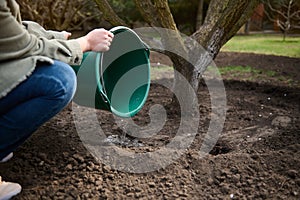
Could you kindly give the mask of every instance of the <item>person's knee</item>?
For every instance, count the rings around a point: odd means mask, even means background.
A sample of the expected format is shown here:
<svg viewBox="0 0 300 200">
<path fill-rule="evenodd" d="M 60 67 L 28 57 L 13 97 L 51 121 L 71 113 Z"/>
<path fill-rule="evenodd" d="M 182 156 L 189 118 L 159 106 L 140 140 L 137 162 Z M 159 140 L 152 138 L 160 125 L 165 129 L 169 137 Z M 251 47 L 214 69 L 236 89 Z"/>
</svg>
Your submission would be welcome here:
<svg viewBox="0 0 300 200">
<path fill-rule="evenodd" d="M 58 100 L 63 104 L 68 104 L 72 99 L 75 93 L 77 84 L 76 81 L 76 75 L 73 69 L 67 64 L 59 61 L 55 61 L 53 65 L 53 70 L 52 75 L 53 79 L 52 83 L 48 83 L 53 85 L 50 87 L 52 91 L 52 97 Z"/>
</svg>

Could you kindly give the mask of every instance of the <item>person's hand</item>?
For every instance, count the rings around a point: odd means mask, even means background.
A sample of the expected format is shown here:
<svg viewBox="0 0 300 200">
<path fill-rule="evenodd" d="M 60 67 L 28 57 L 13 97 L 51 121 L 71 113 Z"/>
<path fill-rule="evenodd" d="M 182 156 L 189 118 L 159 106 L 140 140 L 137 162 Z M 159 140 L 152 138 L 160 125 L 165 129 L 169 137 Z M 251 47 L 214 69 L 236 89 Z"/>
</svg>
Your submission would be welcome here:
<svg viewBox="0 0 300 200">
<path fill-rule="evenodd" d="M 89 51 L 93 51 L 100 52 L 108 51 L 114 36 L 113 33 L 101 28 L 102 29 L 95 29 L 90 32 L 86 35 L 82 37 L 77 39 L 77 40 L 79 43 L 83 52 Z"/>
<path fill-rule="evenodd" d="M 63 33 L 65 39 L 68 40 L 71 36 L 72 34 L 71 33 L 66 31 L 62 31 L 61 33 Z"/>
</svg>

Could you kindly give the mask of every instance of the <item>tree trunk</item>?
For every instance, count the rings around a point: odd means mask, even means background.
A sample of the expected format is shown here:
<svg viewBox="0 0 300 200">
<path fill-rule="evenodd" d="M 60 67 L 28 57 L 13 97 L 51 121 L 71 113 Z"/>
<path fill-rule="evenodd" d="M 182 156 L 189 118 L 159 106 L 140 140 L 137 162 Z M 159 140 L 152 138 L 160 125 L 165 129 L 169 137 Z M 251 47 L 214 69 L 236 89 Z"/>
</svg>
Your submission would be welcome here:
<svg viewBox="0 0 300 200">
<path fill-rule="evenodd" d="M 207 52 L 202 55 L 198 55 L 198 66 L 195 67 L 188 64 L 183 59 L 176 56 L 176 51 L 187 54 L 187 58 L 195 57 L 193 47 L 187 48 L 190 44 L 185 44 L 178 30 L 168 4 L 168 0 L 134 0 L 137 7 L 145 20 L 153 27 L 160 27 L 172 30 L 161 35 L 163 39 L 162 42 L 166 49 L 174 49 L 175 53 L 171 54 L 167 52 L 163 52 L 170 57 L 174 64 L 174 69 L 185 77 L 197 92 L 200 75 L 205 71 L 207 67 L 219 52 L 221 48 L 230 38 L 234 36 L 239 29 L 244 25 L 251 15 L 256 7 L 259 3 L 259 0 L 225 0 L 221 1 L 217 0 L 211 0 L 204 23 L 200 27 L 191 37 L 200 44 Z M 110 16 L 109 19 L 115 23 L 123 23 L 113 11 L 106 0 L 95 0 L 101 10 L 105 8 L 107 9 Z M 200 0 L 200 4 L 204 2 Z M 198 9 L 201 9 L 201 4 Z"/>
<path fill-rule="evenodd" d="M 247 21 L 245 25 L 245 32 L 244 33 L 248 35 L 250 32 L 250 24 L 251 20 L 250 19 L 248 20 Z"/>
<path fill-rule="evenodd" d="M 173 61 L 175 73 L 174 90 L 179 92 L 183 97 L 192 93 L 187 89 L 182 88 L 182 79 L 183 77 L 188 81 L 195 92 L 197 92 L 201 76 L 219 52 L 221 48 L 240 28 L 249 18 L 258 4 L 260 0 L 225 0 L 221 1 L 215 0 L 211 0 L 206 18 L 204 22 L 196 32 L 191 37 L 200 44 L 207 52 L 201 52 L 193 46 L 187 43 L 184 43 L 180 36 L 167 4 L 167 0 L 145 0 L 143 1 L 135 0 L 135 2 L 145 19 L 153 26 L 157 26 L 170 29 L 178 32 L 178 34 L 165 36 L 163 42 L 164 45 L 173 49 L 178 49 L 178 51 L 186 53 L 186 57 L 193 61 L 193 63 L 197 63 L 195 67 L 177 55 L 166 52 L 165 52 L 171 59 Z M 192 98 L 190 103 L 194 103 Z"/>
<path fill-rule="evenodd" d="M 286 41 L 287 33 L 288 32 L 285 28 L 283 31 L 283 42 L 285 42 Z"/>
<path fill-rule="evenodd" d="M 259 4 L 259 0 L 211 0 L 208 11 L 203 24 L 199 28 L 191 37 L 193 39 L 199 43 L 207 52 L 200 51 L 191 44 L 196 43 L 191 40 L 185 41 L 184 42 L 178 30 L 169 7 L 167 0 L 134 0 L 136 5 L 143 17 L 151 26 L 165 28 L 172 31 L 168 31 L 161 33 L 162 43 L 166 49 L 170 49 L 174 50 L 173 53 L 167 52 L 162 52 L 170 57 L 174 64 L 175 76 L 174 87 L 174 91 L 179 91 L 180 95 L 184 97 L 191 94 L 190 89 L 182 88 L 182 81 L 187 80 L 192 88 L 193 92 L 197 92 L 201 76 L 209 65 L 219 52 L 221 48 L 230 38 L 234 36 L 239 29 L 244 25 L 254 11 L 255 7 Z M 188 60 L 193 60 L 189 64 Z M 190 103 L 194 103 L 192 98 Z M 201 4 L 198 8 L 201 9 Z M 101 0 L 95 0 L 96 2 Z"/>
<path fill-rule="evenodd" d="M 198 10 L 197 12 L 196 27 L 197 30 L 202 26 L 204 18 L 204 12 L 203 14 L 204 4 L 204 0 L 199 0 Z"/>
<path fill-rule="evenodd" d="M 181 59 L 176 58 L 176 55 L 169 55 L 174 64 L 174 69 L 186 77 L 189 81 L 194 82 L 194 79 L 199 79 L 199 74 L 202 74 L 210 63 L 212 58 L 213 60 L 219 52 L 221 48 L 240 28 L 249 19 L 255 8 L 259 3 L 259 0 L 225 0 L 221 1 L 215 0 L 211 0 L 207 14 L 207 15 L 203 24 L 191 37 L 195 40 L 208 52 L 209 56 L 205 55 L 199 55 L 198 57 L 206 60 L 199 61 L 199 65 L 196 70 L 188 65 Z M 185 52 L 189 55 L 186 57 L 191 57 L 190 54 L 193 55 L 194 48 L 187 49 L 180 35 L 168 6 L 167 0 L 145 0 L 143 1 L 135 0 L 136 4 L 146 21 L 148 21 L 151 25 L 165 28 L 173 30 L 179 34 L 167 35 L 166 36 L 163 42 L 166 47 L 171 47 L 181 52 Z M 197 84 L 192 84 L 196 91 L 198 88 Z"/>
</svg>

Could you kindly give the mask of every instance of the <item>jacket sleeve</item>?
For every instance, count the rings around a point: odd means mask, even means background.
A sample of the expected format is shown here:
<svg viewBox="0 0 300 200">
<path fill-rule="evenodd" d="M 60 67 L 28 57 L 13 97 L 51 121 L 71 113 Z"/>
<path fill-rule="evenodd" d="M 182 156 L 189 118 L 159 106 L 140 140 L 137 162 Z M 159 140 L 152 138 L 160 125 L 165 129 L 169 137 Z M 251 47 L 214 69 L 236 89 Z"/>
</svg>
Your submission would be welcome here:
<svg viewBox="0 0 300 200">
<path fill-rule="evenodd" d="M 23 58 L 33 56 L 44 56 L 67 63 L 71 65 L 80 65 L 83 55 L 82 51 L 78 42 L 74 40 L 54 39 L 56 37 L 51 37 L 49 38 L 47 34 L 40 36 L 35 33 L 31 33 L 23 27 L 11 13 L 6 1 L 0 0 L 0 62 L 7 60 Z"/>
<path fill-rule="evenodd" d="M 25 28 L 29 33 L 33 34 L 38 37 L 44 37 L 48 39 L 57 39 L 66 40 L 63 33 L 61 32 L 49 30 L 45 30 L 41 25 L 35 22 L 31 21 L 22 21 L 22 23 Z"/>
</svg>

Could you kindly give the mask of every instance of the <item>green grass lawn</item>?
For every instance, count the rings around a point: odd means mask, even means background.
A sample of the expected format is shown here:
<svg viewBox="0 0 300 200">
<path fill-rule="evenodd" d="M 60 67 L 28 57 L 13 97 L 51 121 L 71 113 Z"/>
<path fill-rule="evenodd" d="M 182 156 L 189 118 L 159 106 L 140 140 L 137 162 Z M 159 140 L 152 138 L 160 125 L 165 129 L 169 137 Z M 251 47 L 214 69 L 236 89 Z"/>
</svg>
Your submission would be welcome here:
<svg viewBox="0 0 300 200">
<path fill-rule="evenodd" d="M 222 67 L 219 67 L 218 70 L 224 79 L 229 80 L 241 80 L 245 81 L 264 82 L 268 82 L 274 84 L 278 83 L 290 86 L 295 86 L 299 87 L 299 83 L 298 80 L 294 80 L 288 76 L 284 76 L 274 71 L 270 70 L 257 69 L 253 67 L 249 66 L 226 66 Z M 212 72 L 216 69 L 214 68 L 209 66 L 207 70 Z"/>
<path fill-rule="evenodd" d="M 268 35 L 264 34 L 256 34 L 254 35 L 248 35 L 246 36 L 238 35 L 234 37 L 224 45 L 221 51 L 226 52 L 244 52 L 251 53 L 272 55 L 293 57 L 296 58 L 300 58 L 300 37 L 287 37 L 284 42 L 282 35 L 276 35 L 272 34 Z M 298 85 L 298 82 L 296 82 L 289 77 L 281 75 L 274 71 L 270 70 L 262 70 L 256 69 L 250 66 L 227 66 L 219 68 L 221 75 L 227 79 L 238 79 L 252 81 L 257 81 L 266 80 L 268 81 L 284 83 L 288 85 Z"/>
<path fill-rule="evenodd" d="M 287 37 L 285 42 L 281 35 L 274 35 L 256 34 L 258 35 L 236 36 L 229 41 L 222 47 L 221 51 L 226 52 L 244 52 L 261 54 L 265 54 L 282 56 L 295 57 L 300 58 L 300 37 Z"/>
</svg>

